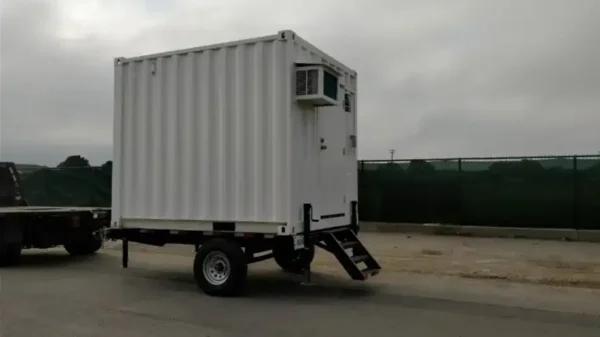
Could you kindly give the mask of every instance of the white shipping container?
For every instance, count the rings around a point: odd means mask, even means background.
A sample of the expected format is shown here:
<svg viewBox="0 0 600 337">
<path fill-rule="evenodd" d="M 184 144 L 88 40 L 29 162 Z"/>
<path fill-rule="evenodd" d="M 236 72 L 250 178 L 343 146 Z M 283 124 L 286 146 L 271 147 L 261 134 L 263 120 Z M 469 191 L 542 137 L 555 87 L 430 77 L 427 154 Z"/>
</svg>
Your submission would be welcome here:
<svg viewBox="0 0 600 337">
<path fill-rule="evenodd" d="M 275 35 L 215 45 L 137 57 L 115 59 L 113 194 L 112 201 L 112 227 L 212 231 L 215 223 L 226 222 L 225 227 L 235 224 L 235 231 L 289 235 L 303 232 L 303 205 L 308 202 L 313 208 L 311 230 L 350 225 L 351 202 L 357 200 L 356 105 L 357 73 L 300 38 L 293 31 L 282 31 Z"/>
</svg>

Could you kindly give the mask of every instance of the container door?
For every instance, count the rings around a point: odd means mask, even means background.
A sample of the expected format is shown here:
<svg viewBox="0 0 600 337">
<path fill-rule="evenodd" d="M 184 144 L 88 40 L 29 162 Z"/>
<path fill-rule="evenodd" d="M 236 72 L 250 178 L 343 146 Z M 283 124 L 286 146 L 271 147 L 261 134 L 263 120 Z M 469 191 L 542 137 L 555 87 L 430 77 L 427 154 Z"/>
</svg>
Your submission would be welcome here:
<svg viewBox="0 0 600 337">
<path fill-rule="evenodd" d="M 318 109 L 318 118 L 320 143 L 319 168 L 320 203 L 317 207 L 318 211 L 315 215 L 320 221 L 312 226 L 321 229 L 346 225 L 349 207 L 347 207 L 346 193 L 347 168 L 345 164 L 346 140 L 346 133 L 347 123 L 346 116 L 342 107 L 338 106 L 332 107 L 324 107 Z"/>
</svg>

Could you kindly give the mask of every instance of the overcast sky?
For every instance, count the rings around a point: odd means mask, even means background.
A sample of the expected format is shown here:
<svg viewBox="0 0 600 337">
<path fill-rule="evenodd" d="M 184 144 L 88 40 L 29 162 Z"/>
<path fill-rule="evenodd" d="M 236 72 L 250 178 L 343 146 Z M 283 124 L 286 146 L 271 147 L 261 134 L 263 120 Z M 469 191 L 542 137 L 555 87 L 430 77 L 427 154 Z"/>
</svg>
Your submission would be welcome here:
<svg viewBox="0 0 600 337">
<path fill-rule="evenodd" d="M 113 57 L 129 56 L 271 34 L 283 29 L 290 29 L 359 72 L 359 149 L 361 158 L 387 158 L 389 149 L 396 149 L 396 157 L 409 157 L 597 153 L 600 146 L 600 0 L 374 0 L 368 1 L 306 0 L 302 1 L 232 0 L 210 1 L 194 0 L 67 0 L 63 1 L 1 0 L 1 26 L 0 159 L 25 163 L 56 164 L 70 154 L 81 154 L 97 165 L 112 157 L 112 97 Z"/>
</svg>

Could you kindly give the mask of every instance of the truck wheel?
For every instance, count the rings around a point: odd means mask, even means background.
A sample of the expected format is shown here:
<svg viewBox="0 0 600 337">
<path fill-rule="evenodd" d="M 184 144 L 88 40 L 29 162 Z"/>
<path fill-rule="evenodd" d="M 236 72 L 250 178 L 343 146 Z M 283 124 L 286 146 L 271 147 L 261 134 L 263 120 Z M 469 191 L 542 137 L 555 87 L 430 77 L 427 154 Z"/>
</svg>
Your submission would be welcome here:
<svg viewBox="0 0 600 337">
<path fill-rule="evenodd" d="M 70 242 L 64 244 L 64 248 L 69 254 L 74 256 L 83 255 L 89 255 L 94 253 L 100 249 L 102 245 L 102 239 L 96 236 L 90 233 Z"/>
<path fill-rule="evenodd" d="M 20 243 L 12 243 L 8 244 L 0 245 L 0 266 L 4 266 L 17 265 L 19 262 L 21 256 L 21 252 L 22 248 Z"/>
<path fill-rule="evenodd" d="M 0 223 L 0 266 L 9 266 L 18 264 L 20 259 L 22 247 L 23 236 L 21 228 L 17 225 L 4 223 Z"/>
<path fill-rule="evenodd" d="M 274 258 L 277 264 L 285 271 L 293 273 L 301 273 L 305 268 L 311 264 L 314 258 L 315 250 L 314 246 L 307 247 L 304 249 L 294 250 L 292 245 L 288 245 L 276 247 L 273 251 Z"/>
<path fill-rule="evenodd" d="M 8 245 L 7 249 L 8 263 L 12 265 L 15 265 L 19 263 L 21 256 L 22 248 L 20 243 L 13 243 Z"/>
<path fill-rule="evenodd" d="M 90 238 L 88 240 L 85 245 L 85 254 L 92 254 L 98 251 L 102 246 L 103 242 L 102 238 L 92 234 Z"/>
<path fill-rule="evenodd" d="M 2 243 L 0 243 L 0 267 L 3 267 L 9 265 L 8 260 L 8 250 L 6 246 L 2 245 Z"/>
<path fill-rule="evenodd" d="M 234 241 L 222 239 L 214 239 L 203 244 L 196 253 L 194 261 L 194 276 L 199 287 L 207 294 L 213 296 L 228 296 L 237 295 L 241 293 L 244 287 L 247 276 L 247 263 L 245 254 L 239 245 Z"/>
</svg>

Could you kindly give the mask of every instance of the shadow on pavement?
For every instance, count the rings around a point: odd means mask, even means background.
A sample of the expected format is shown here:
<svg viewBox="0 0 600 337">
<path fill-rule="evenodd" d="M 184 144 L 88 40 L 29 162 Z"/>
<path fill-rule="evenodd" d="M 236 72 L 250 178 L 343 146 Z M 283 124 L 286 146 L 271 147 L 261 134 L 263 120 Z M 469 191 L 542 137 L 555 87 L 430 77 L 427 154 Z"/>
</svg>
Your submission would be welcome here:
<svg viewBox="0 0 600 337">
<path fill-rule="evenodd" d="M 311 282 L 307 284 L 304 275 L 298 275 L 290 274 L 280 271 L 262 271 L 249 274 L 246 295 L 251 298 L 286 299 L 293 297 L 296 299 L 308 298 L 306 299 L 323 298 L 353 299 L 373 296 L 377 293 L 371 285 L 316 272 L 312 272 Z"/>
<path fill-rule="evenodd" d="M 5 267 L 10 269 L 23 268 L 30 268 L 34 267 L 39 268 L 46 268 L 44 267 L 52 268 L 69 265 L 82 263 L 86 263 L 92 260 L 98 259 L 98 256 L 94 255 L 84 256 L 72 256 L 65 252 L 53 251 L 46 251 L 41 250 L 37 251 L 24 251 L 21 256 L 19 264 L 15 266 Z"/>
<path fill-rule="evenodd" d="M 322 298 L 354 299 L 372 296 L 376 295 L 376 285 L 353 281 L 315 272 L 312 275 L 310 284 L 304 284 L 305 278 L 301 275 L 290 274 L 279 270 L 251 270 L 248 275 L 245 294 L 241 297 L 256 299 L 283 299 L 288 300 L 292 298 L 296 300 Z M 154 289 L 163 288 L 173 291 L 193 292 L 201 296 L 205 295 L 197 286 L 191 269 L 162 270 L 157 267 L 145 266 L 132 266 L 125 272 L 133 276 L 154 281 Z"/>
</svg>

